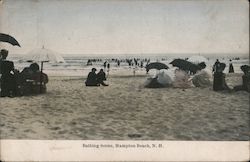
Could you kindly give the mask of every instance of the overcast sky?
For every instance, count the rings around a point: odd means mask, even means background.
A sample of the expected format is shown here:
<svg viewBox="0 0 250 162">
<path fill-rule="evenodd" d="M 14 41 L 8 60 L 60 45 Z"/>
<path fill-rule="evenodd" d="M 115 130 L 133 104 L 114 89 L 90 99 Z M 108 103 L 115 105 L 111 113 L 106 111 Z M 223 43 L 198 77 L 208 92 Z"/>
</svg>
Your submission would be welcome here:
<svg viewBox="0 0 250 162">
<path fill-rule="evenodd" d="M 5 43 L 0 43 L 1 47 L 8 48 L 10 52 L 24 54 L 35 48 L 45 47 L 63 54 L 132 54 L 155 53 L 218 53 L 229 54 L 234 53 L 245 54 L 249 53 L 249 17 L 248 19 L 249 6 L 247 0 L 184 0 L 136 0 L 93 0 L 89 1 L 85 0 L 4 0 L 0 7 L 0 31 L 15 36 L 23 48 L 13 47 Z"/>
</svg>

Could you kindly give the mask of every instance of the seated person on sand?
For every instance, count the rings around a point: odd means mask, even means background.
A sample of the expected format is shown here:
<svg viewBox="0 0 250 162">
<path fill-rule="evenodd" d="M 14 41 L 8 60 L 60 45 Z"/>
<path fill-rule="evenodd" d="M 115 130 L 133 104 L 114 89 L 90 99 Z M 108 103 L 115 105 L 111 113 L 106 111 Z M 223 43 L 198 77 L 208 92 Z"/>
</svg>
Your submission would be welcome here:
<svg viewBox="0 0 250 162">
<path fill-rule="evenodd" d="M 192 83 L 192 82 L 189 76 L 185 71 L 180 69 L 176 69 L 175 72 L 175 76 L 173 84 L 174 89 L 175 88 L 189 88 L 193 86 Z"/>
<path fill-rule="evenodd" d="M 213 88 L 214 91 L 231 90 L 230 89 L 226 83 L 225 78 L 225 74 L 223 72 L 226 66 L 226 64 L 224 63 L 219 63 L 219 66 L 217 67 L 215 72 L 214 73 Z"/>
<path fill-rule="evenodd" d="M 173 82 L 170 76 L 163 71 L 161 72 L 154 77 L 150 78 L 148 78 L 146 82 L 144 84 L 145 87 L 148 88 L 159 88 L 168 87 L 172 86 L 172 82 Z"/>
<path fill-rule="evenodd" d="M 211 80 L 210 82 L 211 76 L 212 75 L 208 75 L 210 74 L 205 70 L 206 66 L 207 65 L 203 62 L 204 63 L 200 63 L 199 66 L 201 70 L 196 73 L 193 77 L 192 79 L 192 83 L 193 83 L 195 87 L 208 87 L 212 85 Z"/>
<path fill-rule="evenodd" d="M 30 67 L 33 72 L 32 76 L 32 80 L 34 80 L 33 84 L 32 88 L 33 86 L 33 92 L 36 94 L 41 93 L 45 93 L 47 89 L 46 86 L 46 85 L 48 82 L 48 78 L 47 74 L 44 73 L 39 70 L 39 65 L 36 63 L 32 63 Z"/>
<path fill-rule="evenodd" d="M 102 70 L 104 69 L 100 69 L 100 70 L 97 74 L 97 84 L 100 84 L 104 86 L 109 86 L 105 83 L 103 82 L 106 81 L 106 75 L 104 71 Z"/>
<path fill-rule="evenodd" d="M 39 70 L 39 66 L 37 63 L 33 63 L 28 67 L 24 68 L 22 72 L 20 73 L 19 78 L 20 90 L 22 95 L 27 95 L 34 94 L 45 93 L 47 88 L 46 89 L 46 85 L 48 82 L 48 78 L 47 74 L 43 73 Z"/>
<path fill-rule="evenodd" d="M 91 73 L 90 71 L 87 77 L 87 81 L 86 79 L 85 84 L 87 86 L 99 86 L 98 82 L 97 81 L 97 76 L 96 72 L 95 74 L 96 70 L 95 68 L 92 68 Z"/>
<path fill-rule="evenodd" d="M 241 69 L 244 73 L 242 77 L 242 85 L 236 86 L 234 88 L 235 91 L 241 91 L 241 90 L 245 91 L 250 92 L 250 66 L 246 65 L 243 65 L 240 67 Z"/>
</svg>

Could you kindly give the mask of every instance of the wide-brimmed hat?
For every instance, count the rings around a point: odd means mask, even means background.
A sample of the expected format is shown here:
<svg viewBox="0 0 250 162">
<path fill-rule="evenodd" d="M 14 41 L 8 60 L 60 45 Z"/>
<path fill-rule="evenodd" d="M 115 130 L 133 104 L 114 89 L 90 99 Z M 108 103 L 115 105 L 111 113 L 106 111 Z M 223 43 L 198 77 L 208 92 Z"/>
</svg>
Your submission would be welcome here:
<svg viewBox="0 0 250 162">
<path fill-rule="evenodd" d="M 227 64 L 223 63 L 218 64 L 221 66 L 219 68 L 222 70 L 224 70 L 226 66 L 226 65 Z"/>
<path fill-rule="evenodd" d="M 250 66 L 248 65 L 243 65 L 239 68 L 244 72 L 245 71 L 250 71 Z"/>
</svg>

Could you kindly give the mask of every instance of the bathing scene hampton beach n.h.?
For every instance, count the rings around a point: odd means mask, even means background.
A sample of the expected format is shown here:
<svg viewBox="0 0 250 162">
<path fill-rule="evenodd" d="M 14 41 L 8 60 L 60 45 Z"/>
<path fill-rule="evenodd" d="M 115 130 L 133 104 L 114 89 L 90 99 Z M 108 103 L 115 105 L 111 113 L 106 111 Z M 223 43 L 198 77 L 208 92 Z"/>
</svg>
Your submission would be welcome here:
<svg viewBox="0 0 250 162">
<path fill-rule="evenodd" d="M 166 140 L 245 141 L 249 140 L 249 101 L 250 83 L 248 13 L 248 5 L 247 1 L 171 1 L 88 1 L 26 0 L 22 1 L 14 0 L 1 0 L 0 5 L 0 83 L 1 87 L 0 108 L 0 139 L 94 140 Z"/>
</svg>

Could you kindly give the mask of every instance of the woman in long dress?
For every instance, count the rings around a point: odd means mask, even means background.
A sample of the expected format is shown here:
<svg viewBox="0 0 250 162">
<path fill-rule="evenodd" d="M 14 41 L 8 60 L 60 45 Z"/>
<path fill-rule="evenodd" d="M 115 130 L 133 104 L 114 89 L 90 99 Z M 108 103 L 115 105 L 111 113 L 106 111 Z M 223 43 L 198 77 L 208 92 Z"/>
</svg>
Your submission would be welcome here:
<svg viewBox="0 0 250 162">
<path fill-rule="evenodd" d="M 234 73 L 234 69 L 231 58 L 230 60 L 229 67 L 229 73 Z"/>
<path fill-rule="evenodd" d="M 226 66 L 224 63 L 220 63 L 220 66 L 214 74 L 213 86 L 213 90 L 215 91 L 230 90 L 229 86 L 227 84 L 225 79 L 226 75 L 223 72 Z"/>
<path fill-rule="evenodd" d="M 173 85 L 173 87 L 178 88 L 189 88 L 193 86 L 192 83 L 192 82 L 188 74 L 184 71 L 180 69 L 176 69 L 175 71 L 175 75 Z"/>
<path fill-rule="evenodd" d="M 206 64 L 204 63 L 199 65 L 202 65 L 200 66 L 201 70 L 196 73 L 192 79 L 192 83 L 193 83 L 195 87 L 208 87 L 212 85 L 211 80 L 212 76 L 205 70 L 206 66 Z"/>
</svg>

